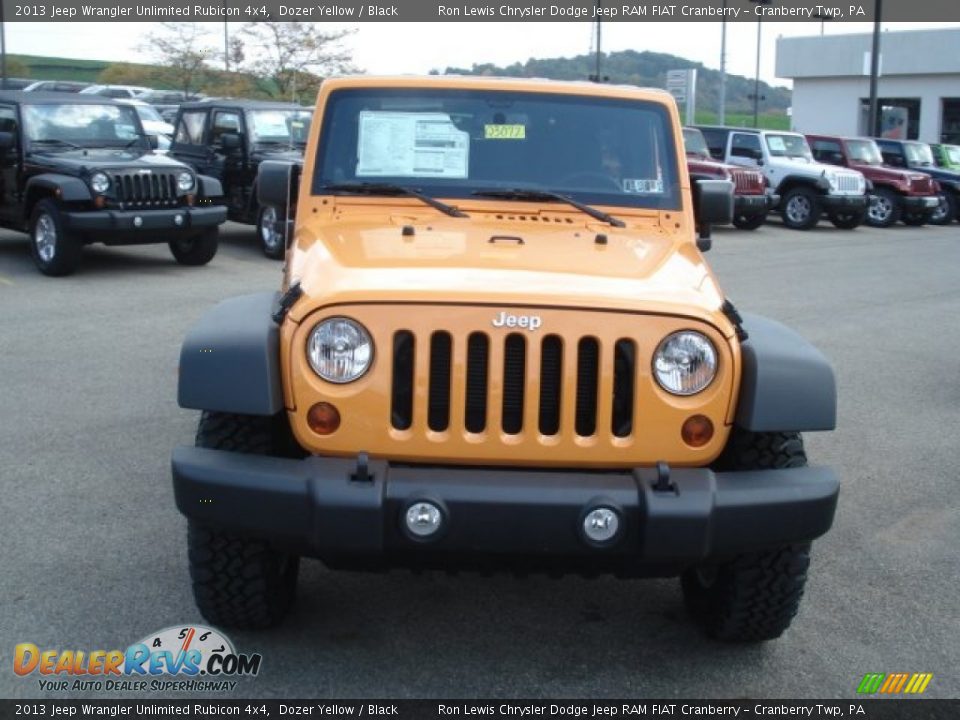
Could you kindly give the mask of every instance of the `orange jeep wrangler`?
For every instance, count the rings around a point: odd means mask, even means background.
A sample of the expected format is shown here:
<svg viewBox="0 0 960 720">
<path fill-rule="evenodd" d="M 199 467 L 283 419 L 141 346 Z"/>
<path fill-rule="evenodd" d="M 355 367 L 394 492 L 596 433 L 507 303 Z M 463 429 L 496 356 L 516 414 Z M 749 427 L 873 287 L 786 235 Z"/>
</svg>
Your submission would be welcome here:
<svg viewBox="0 0 960 720">
<path fill-rule="evenodd" d="M 690 613 L 713 637 L 761 641 L 781 635 L 797 611 L 807 573 L 811 541 L 830 529 L 840 486 L 831 468 L 808 466 L 799 432 L 833 430 L 836 404 L 833 369 L 816 349 L 779 322 L 735 311 L 703 258 L 711 224 L 731 221 L 732 185 L 723 179 L 690 184 L 676 106 L 666 92 L 596 84 L 461 77 L 361 78 L 332 79 L 322 85 L 303 167 L 278 161 L 262 165 L 258 199 L 290 224 L 282 289 L 230 299 L 207 311 L 185 339 L 180 360 L 179 404 L 202 412 L 194 446 L 175 448 L 171 465 L 177 506 L 187 517 L 190 567 L 196 601 L 203 616 L 216 625 L 254 629 L 279 623 L 292 604 L 301 555 L 318 558 L 331 568 L 376 569 L 393 566 L 680 577 Z"/>
</svg>

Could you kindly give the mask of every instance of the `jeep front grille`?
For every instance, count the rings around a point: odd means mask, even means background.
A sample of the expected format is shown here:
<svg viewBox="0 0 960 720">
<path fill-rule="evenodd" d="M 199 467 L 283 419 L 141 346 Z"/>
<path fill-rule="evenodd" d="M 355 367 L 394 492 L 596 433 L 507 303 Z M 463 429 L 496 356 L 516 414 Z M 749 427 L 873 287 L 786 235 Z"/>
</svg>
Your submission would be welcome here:
<svg viewBox="0 0 960 720">
<path fill-rule="evenodd" d="M 174 173 L 163 173 L 152 171 L 148 174 L 134 171 L 116 173 L 112 175 L 113 186 L 117 201 L 123 206 L 142 207 L 176 205 L 178 200 L 176 185 L 176 178 Z"/>
<path fill-rule="evenodd" d="M 860 178 L 854 175 L 848 174 L 839 174 L 837 177 L 837 192 L 844 193 L 856 194 L 861 192 Z"/>
<path fill-rule="evenodd" d="M 564 430 L 564 409 L 569 402 L 573 430 L 578 437 L 589 437 L 602 433 L 621 438 L 630 437 L 633 428 L 636 350 L 633 340 L 625 338 L 615 340 L 612 380 L 607 383 L 602 382 L 600 369 L 601 345 L 597 338 L 588 336 L 569 343 L 555 333 L 538 338 L 515 332 L 494 340 L 485 333 L 475 332 L 466 337 L 466 366 L 461 389 L 452 386 L 452 357 L 454 338 L 447 331 L 435 331 L 419 345 L 412 331 L 402 330 L 394 334 L 391 391 L 391 426 L 398 430 L 407 430 L 413 425 L 414 371 L 417 351 L 428 353 L 427 398 L 427 427 L 434 432 L 444 432 L 450 428 L 476 434 L 489 430 L 489 417 L 499 417 L 498 430 L 509 436 L 533 430 L 544 436 L 556 436 Z M 463 414 L 459 417 L 452 415 L 451 393 L 463 396 Z M 563 397 L 564 374 L 573 376 L 575 391 L 569 398 Z M 499 392 L 490 392 L 490 374 L 497 375 Z M 492 403 L 499 412 L 490 413 Z"/>
<path fill-rule="evenodd" d="M 735 185 L 735 192 L 738 194 L 763 194 L 765 189 L 763 175 L 756 171 L 744 169 L 735 169 L 730 172 Z"/>
</svg>

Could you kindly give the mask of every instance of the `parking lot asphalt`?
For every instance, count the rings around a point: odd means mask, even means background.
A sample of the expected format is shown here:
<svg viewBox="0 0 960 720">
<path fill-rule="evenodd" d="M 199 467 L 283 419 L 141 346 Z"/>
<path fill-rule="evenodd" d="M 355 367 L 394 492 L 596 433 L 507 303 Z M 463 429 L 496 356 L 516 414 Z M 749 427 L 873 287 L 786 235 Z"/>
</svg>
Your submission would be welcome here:
<svg viewBox="0 0 960 720">
<path fill-rule="evenodd" d="M 685 616 L 677 580 L 560 579 L 330 572 L 314 561 L 303 564 L 295 612 L 280 628 L 265 633 L 230 632 L 238 651 L 263 654 L 261 674 L 239 682 L 235 697 L 712 697 L 851 698 L 865 672 L 933 672 L 927 697 L 960 697 L 960 485 L 958 481 L 960 410 L 960 227 L 841 231 L 826 225 L 807 233 L 791 232 L 775 222 L 755 232 L 717 231 L 709 260 L 738 308 L 768 315 L 795 327 L 833 359 L 839 383 L 839 430 L 806 436 L 810 462 L 835 465 L 843 480 L 835 528 L 815 545 L 808 589 L 797 620 L 780 640 L 757 646 L 727 646 L 703 638 Z M 205 269 L 176 266 L 165 246 L 87 249 L 80 273 L 62 280 L 43 277 L 33 267 L 24 235 L 0 232 L 0 688 L 0 697 L 117 697 L 107 692 L 58 694 L 40 691 L 36 674 L 24 679 L 11 672 L 14 645 L 23 641 L 58 649 L 120 649 L 166 626 L 203 622 L 191 599 L 185 544 L 186 523 L 174 506 L 169 469 L 171 447 L 192 442 L 197 413 L 178 409 L 175 393 L 179 347 L 185 332 L 206 308 L 228 296 L 278 286 L 281 264 L 261 257 L 249 227 L 227 225 L 219 255 Z"/>
</svg>

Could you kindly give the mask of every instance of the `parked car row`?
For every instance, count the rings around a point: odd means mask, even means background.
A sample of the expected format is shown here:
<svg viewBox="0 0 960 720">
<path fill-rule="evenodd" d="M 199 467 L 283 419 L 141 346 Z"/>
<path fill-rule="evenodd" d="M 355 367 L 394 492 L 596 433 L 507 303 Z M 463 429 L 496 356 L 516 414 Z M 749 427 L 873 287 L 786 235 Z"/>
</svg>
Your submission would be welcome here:
<svg viewBox="0 0 960 720">
<path fill-rule="evenodd" d="M 875 227 L 889 227 L 898 222 L 917 227 L 928 222 L 943 225 L 960 219 L 960 147 L 949 145 L 931 146 L 914 141 L 811 135 L 783 131 L 711 126 L 700 126 L 683 130 L 690 177 L 723 177 L 734 181 L 736 189 L 734 225 L 745 230 L 762 226 L 768 211 L 779 212 L 787 228 L 809 230 L 825 216 L 838 228 L 853 229 L 864 222 Z M 758 197 L 756 174 L 762 178 L 765 204 Z"/>
</svg>

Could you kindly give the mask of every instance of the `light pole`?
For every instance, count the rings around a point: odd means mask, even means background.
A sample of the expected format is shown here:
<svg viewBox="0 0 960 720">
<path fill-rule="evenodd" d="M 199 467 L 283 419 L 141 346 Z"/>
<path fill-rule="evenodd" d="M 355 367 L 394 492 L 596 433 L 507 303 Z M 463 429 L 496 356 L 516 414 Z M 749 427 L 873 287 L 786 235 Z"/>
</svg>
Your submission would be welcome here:
<svg viewBox="0 0 960 720">
<path fill-rule="evenodd" d="M 719 104 L 718 121 L 721 126 L 725 125 L 726 81 L 726 20 L 725 22 L 727 4 L 727 0 L 723 0 L 723 16 L 721 31 L 720 85 L 719 90 Z"/>
<path fill-rule="evenodd" d="M 3 7 L 3 2 L 0 0 L 0 77 L 2 77 L 2 81 L 0 81 L 0 88 L 6 89 L 7 84 L 7 64 L 5 34 L 5 27 Z"/>
<path fill-rule="evenodd" d="M 879 117 L 878 83 L 880 56 L 880 36 L 882 13 L 882 0 L 875 0 L 874 9 L 875 14 L 872 46 L 870 79 L 869 122 L 868 135 L 879 136 L 881 132 Z"/>
<path fill-rule="evenodd" d="M 228 24 L 225 18 L 223 30 L 224 44 L 224 60 L 225 72 L 229 73 L 230 68 L 229 65 L 229 49 L 228 28 Z M 224 17 L 227 18 L 227 0 L 223 0 Z"/>
<path fill-rule="evenodd" d="M 759 90 L 760 79 L 759 78 L 760 68 L 761 48 L 762 14 L 757 17 L 757 34 L 756 57 L 755 82 L 753 97 L 753 105 L 754 127 L 759 127 L 759 103 L 761 98 Z M 773 0 L 750 0 L 758 5 L 757 6 L 771 4 Z"/>
</svg>

